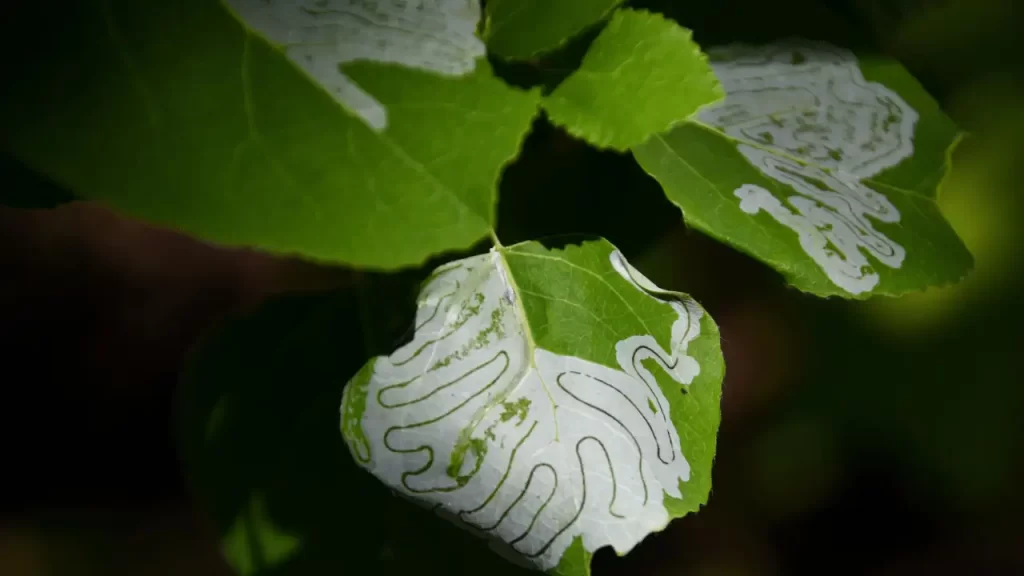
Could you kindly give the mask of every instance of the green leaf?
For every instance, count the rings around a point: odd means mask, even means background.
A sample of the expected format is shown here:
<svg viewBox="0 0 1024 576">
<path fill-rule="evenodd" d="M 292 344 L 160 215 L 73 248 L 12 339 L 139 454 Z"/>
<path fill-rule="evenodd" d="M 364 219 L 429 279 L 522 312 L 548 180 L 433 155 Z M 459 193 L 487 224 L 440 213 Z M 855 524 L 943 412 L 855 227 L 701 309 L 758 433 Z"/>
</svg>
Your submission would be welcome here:
<svg viewBox="0 0 1024 576">
<path fill-rule="evenodd" d="M 531 241 L 441 266 L 422 286 L 413 339 L 388 356 L 374 357 L 348 384 L 343 398 L 341 430 L 356 460 L 391 488 L 433 509 L 469 531 L 488 538 L 498 553 L 518 563 L 558 574 L 587 574 L 591 553 L 609 545 L 623 555 L 650 533 L 664 528 L 670 519 L 695 510 L 707 499 L 719 417 L 720 384 L 724 371 L 716 325 L 692 299 L 659 289 L 625 261 L 620 252 L 603 239 L 552 249 Z"/>
<path fill-rule="evenodd" d="M 692 33 L 660 15 L 644 11 L 619 10 L 592 44 L 579 68 L 541 102 L 550 120 L 575 135 L 597 146 L 625 150 L 646 140 L 653 134 L 664 131 L 687 119 L 700 107 L 721 99 L 724 94 L 713 73 L 706 57 L 692 40 Z"/>
<path fill-rule="evenodd" d="M 858 61 L 851 52 L 823 44 L 793 41 L 758 47 L 734 46 L 712 51 L 713 66 L 728 95 L 723 103 L 701 111 L 696 119 L 632 149 L 641 166 L 661 183 L 669 199 L 681 208 L 687 223 L 773 266 L 796 288 L 821 296 L 867 297 L 876 294 L 895 295 L 960 280 L 972 267 L 971 255 L 937 208 L 936 191 L 950 167 L 950 153 L 958 139 L 957 128 L 913 78 L 897 62 L 869 56 Z"/>
<path fill-rule="evenodd" d="M 154 4 L 109 0 L 102 2 L 75 2 L 41 18 L 66 17 L 74 24 L 45 26 L 38 44 L 55 47 L 18 62 L 0 99 L 4 146 L 26 163 L 82 197 L 104 201 L 125 213 L 176 228 L 216 243 L 251 246 L 362 266 L 390 268 L 419 263 L 433 253 L 471 246 L 493 229 L 496 181 L 505 162 L 515 155 L 537 109 L 538 93 L 514 90 L 493 75 L 475 31 L 480 15 L 477 2 L 446 0 L 419 12 L 401 12 L 393 2 L 231 0 L 224 2 L 193 0 Z M 443 24 L 443 43 L 430 35 Z"/>
<path fill-rule="evenodd" d="M 295 554 L 301 544 L 298 538 L 277 528 L 267 516 L 265 501 L 261 494 L 256 493 L 225 535 L 223 549 L 225 557 L 234 570 L 242 576 L 252 576 L 259 573 L 259 566 L 280 564 Z"/>
<path fill-rule="evenodd" d="M 486 24 L 484 35 L 488 50 L 492 53 L 506 59 L 528 59 L 541 53 L 559 48 L 573 36 L 606 17 L 623 0 L 488 0 L 486 4 Z"/>
</svg>

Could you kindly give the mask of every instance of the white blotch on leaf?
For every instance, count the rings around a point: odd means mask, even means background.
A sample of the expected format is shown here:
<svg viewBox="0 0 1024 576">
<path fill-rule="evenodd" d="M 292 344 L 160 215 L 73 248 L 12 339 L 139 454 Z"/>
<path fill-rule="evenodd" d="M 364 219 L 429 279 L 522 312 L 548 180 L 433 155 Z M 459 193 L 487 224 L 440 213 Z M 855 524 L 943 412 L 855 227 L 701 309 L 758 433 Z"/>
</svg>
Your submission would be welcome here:
<svg viewBox="0 0 1024 576">
<path fill-rule="evenodd" d="M 351 416 L 350 397 L 366 392 L 366 405 L 360 421 L 371 456 L 360 462 L 387 484 L 492 541 L 502 555 L 545 571 L 554 568 L 574 539 L 580 536 L 588 552 L 610 544 L 621 555 L 670 520 L 663 503 L 664 493 L 680 499 L 679 482 L 689 480 L 690 468 L 671 420 L 669 402 L 644 360 L 652 360 L 681 387 L 689 385 L 701 368 L 687 353 L 688 344 L 699 335 L 702 310 L 691 301 L 667 296 L 613 251 L 608 264 L 631 283 L 631 289 L 670 305 L 675 314 L 668 351 L 649 334 L 635 334 L 614 343 L 616 368 L 534 347 L 520 308 L 524 294 L 507 295 L 513 289 L 501 254 L 494 252 L 441 267 L 421 292 L 414 339 L 388 357 L 376 358 L 366 387 L 347 386 L 341 414 Z M 366 449 L 349 435 L 353 450 L 362 455 Z"/>
<path fill-rule="evenodd" d="M 700 112 L 699 121 L 723 130 L 725 134 L 740 141 L 739 150 L 761 173 L 799 193 L 785 199 L 792 209 L 767 189 L 750 183 L 735 190 L 741 209 L 753 215 L 762 210 L 799 234 L 801 246 L 835 284 L 853 295 L 872 290 L 880 280 L 864 252 L 891 268 L 900 268 L 906 253 L 903 247 L 874 229 L 868 217 L 880 222 L 895 223 L 901 218 L 897 208 L 882 194 L 869 188 L 863 181 L 913 155 L 913 133 L 919 115 L 896 93 L 880 84 L 865 81 L 852 52 L 821 44 L 787 42 L 758 48 L 738 45 L 711 52 L 722 57 L 712 65 L 727 94 L 725 101 Z"/>
<path fill-rule="evenodd" d="M 373 130 L 382 131 L 388 126 L 387 112 L 383 105 L 345 76 L 341 70 L 342 64 L 358 61 L 392 63 L 451 76 L 466 75 L 474 70 L 476 60 L 485 55 L 485 46 L 475 33 L 481 15 L 479 0 L 227 0 L 228 4 L 248 26 L 284 48 L 288 58 L 315 80 L 341 104 L 364 120 Z"/>
</svg>

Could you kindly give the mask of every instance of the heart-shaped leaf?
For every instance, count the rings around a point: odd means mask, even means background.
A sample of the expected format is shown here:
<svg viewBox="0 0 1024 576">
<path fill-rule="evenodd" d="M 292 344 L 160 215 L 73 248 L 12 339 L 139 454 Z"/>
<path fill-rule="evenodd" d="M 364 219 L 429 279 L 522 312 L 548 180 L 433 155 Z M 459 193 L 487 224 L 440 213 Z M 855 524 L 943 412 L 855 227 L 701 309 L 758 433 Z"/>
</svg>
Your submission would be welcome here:
<svg viewBox="0 0 1024 576">
<path fill-rule="evenodd" d="M 723 369 L 716 326 L 697 304 L 684 295 L 662 291 L 629 265 L 614 247 L 602 239 L 551 250 L 533 241 L 441 266 L 422 286 L 413 340 L 388 356 L 371 359 L 346 387 L 342 411 L 342 431 L 356 460 L 393 489 L 435 510 L 473 532 L 489 538 L 500 553 L 522 564 L 559 574 L 585 574 L 593 551 L 607 545 L 624 555 L 649 533 L 663 529 L 670 519 L 694 510 L 706 500 L 719 417 L 718 404 Z"/>
</svg>

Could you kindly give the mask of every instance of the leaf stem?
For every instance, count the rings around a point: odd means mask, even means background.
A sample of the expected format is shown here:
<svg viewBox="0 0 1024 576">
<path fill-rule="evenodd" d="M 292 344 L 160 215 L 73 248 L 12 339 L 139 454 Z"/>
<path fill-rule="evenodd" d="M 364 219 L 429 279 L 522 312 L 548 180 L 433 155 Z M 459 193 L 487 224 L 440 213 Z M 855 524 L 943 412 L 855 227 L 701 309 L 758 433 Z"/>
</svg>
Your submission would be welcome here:
<svg viewBox="0 0 1024 576">
<path fill-rule="evenodd" d="M 497 236 L 495 230 L 492 228 L 489 232 L 490 237 L 495 248 L 500 249 L 504 248 L 504 247 Z"/>
</svg>

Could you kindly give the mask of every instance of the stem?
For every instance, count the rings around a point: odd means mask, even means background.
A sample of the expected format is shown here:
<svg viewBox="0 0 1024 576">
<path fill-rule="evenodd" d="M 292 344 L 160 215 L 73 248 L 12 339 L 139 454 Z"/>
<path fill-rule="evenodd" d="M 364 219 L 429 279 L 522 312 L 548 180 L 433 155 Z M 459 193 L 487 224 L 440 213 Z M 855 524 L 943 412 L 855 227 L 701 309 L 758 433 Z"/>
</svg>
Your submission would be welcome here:
<svg viewBox="0 0 1024 576">
<path fill-rule="evenodd" d="M 492 242 L 496 248 L 500 249 L 504 247 L 497 236 L 495 230 L 491 229 L 489 232 Z"/>
</svg>

